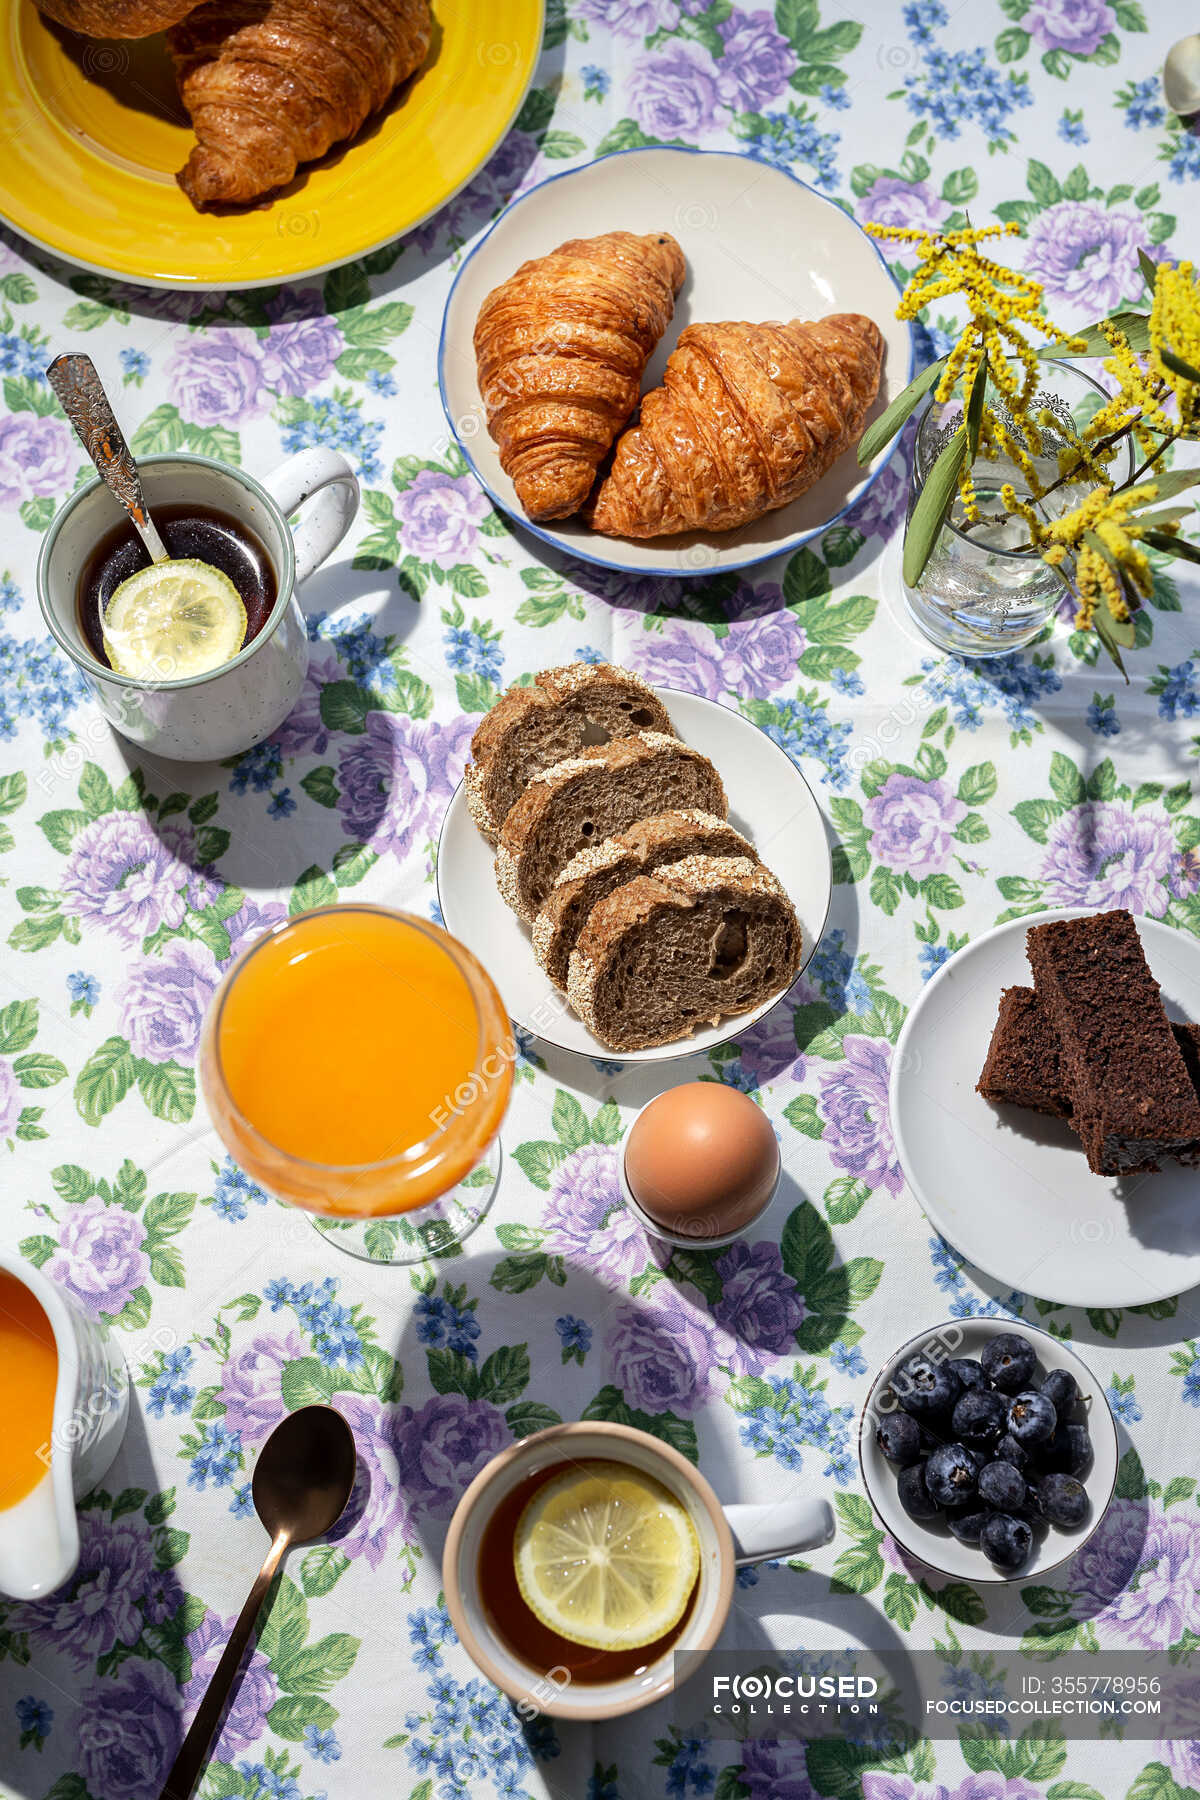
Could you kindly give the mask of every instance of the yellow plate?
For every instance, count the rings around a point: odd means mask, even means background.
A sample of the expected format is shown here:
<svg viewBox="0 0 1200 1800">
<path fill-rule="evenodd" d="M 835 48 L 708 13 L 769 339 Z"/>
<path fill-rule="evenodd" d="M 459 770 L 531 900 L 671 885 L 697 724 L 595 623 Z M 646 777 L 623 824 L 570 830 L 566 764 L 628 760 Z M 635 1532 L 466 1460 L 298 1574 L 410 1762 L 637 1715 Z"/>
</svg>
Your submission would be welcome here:
<svg viewBox="0 0 1200 1800">
<path fill-rule="evenodd" d="M 30 0 L 0 0 L 0 145 L 0 216 L 19 233 L 69 261 L 96 272 L 154 286 L 240 288 L 299 278 L 364 254 L 413 228 L 447 202 L 483 165 L 513 122 L 533 77 L 544 30 L 544 0 L 433 0 L 436 25 L 428 62 L 357 138 L 305 171 L 272 203 L 238 214 L 197 214 L 175 182 L 193 141 L 162 38 L 104 42 L 78 38 L 45 20 Z"/>
</svg>

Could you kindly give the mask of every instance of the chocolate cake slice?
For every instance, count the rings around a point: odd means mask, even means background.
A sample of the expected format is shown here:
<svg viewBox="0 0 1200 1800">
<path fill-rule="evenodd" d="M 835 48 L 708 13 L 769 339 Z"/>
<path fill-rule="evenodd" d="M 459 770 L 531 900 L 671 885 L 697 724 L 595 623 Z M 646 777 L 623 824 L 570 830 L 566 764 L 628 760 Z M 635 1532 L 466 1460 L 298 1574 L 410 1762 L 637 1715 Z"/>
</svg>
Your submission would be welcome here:
<svg viewBox="0 0 1200 1800">
<path fill-rule="evenodd" d="M 1054 1116 L 1070 1117 L 1072 1107 L 1061 1080 L 1058 1039 L 1033 988 L 1016 986 L 1003 990 L 987 1058 L 976 1089 L 987 1101 L 1016 1105 Z M 1171 1030 L 1182 1053 L 1194 1087 L 1200 1093 L 1200 1025 L 1171 1022 Z"/>
<path fill-rule="evenodd" d="M 1158 1158 L 1167 1154 L 1188 1162 L 1200 1161 L 1200 1100 L 1164 1010 L 1158 985 L 1148 967 L 1133 917 L 1125 910 L 1115 910 L 1083 918 L 1056 920 L 1029 929 L 1026 945 L 1037 994 L 1059 1042 L 1060 1079 L 1071 1104 L 1071 1119 L 1093 1172 L 1112 1176 L 1159 1167 Z"/>
</svg>

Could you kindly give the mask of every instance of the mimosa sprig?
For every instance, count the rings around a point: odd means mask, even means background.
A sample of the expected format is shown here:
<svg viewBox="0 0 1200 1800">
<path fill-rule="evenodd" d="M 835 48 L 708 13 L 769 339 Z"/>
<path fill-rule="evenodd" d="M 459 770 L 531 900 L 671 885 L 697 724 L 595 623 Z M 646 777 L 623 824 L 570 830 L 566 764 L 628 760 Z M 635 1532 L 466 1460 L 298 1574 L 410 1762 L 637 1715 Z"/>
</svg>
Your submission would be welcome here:
<svg viewBox="0 0 1200 1800">
<path fill-rule="evenodd" d="M 919 581 L 957 494 L 966 531 L 1017 516 L 1029 527 L 1029 541 L 1017 552 L 1038 556 L 1057 572 L 1075 601 L 1077 629 L 1094 629 L 1119 667 L 1121 649 L 1135 644 L 1133 614 L 1152 590 L 1152 572 L 1146 549 L 1200 563 L 1200 547 L 1179 535 L 1180 520 L 1198 517 L 1192 505 L 1146 510 L 1200 482 L 1200 468 L 1166 471 L 1157 466 L 1172 444 L 1200 440 L 1200 287 L 1192 264 L 1158 265 L 1143 251 L 1139 262 L 1151 300 L 1149 311 L 1120 310 L 1082 331 L 1069 335 L 1045 315 L 1042 285 L 982 252 L 981 244 L 1020 231 L 1012 224 L 937 233 L 869 224 L 871 235 L 916 246 L 917 264 L 896 310 L 900 319 L 914 319 L 931 301 L 959 297 L 969 316 L 951 350 L 920 373 L 864 433 L 857 456 L 865 466 L 898 431 L 927 394 L 941 404 L 960 396 L 963 419 L 934 462 L 907 525 L 902 572 L 910 585 Z M 1069 433 L 1057 456 L 1057 476 L 1047 483 L 1037 465 L 1045 428 L 1052 424 L 1060 444 L 1065 428 L 1059 416 L 1034 412 L 1041 360 L 1101 357 L 1115 391 L 1085 425 Z M 1003 456 L 1020 471 L 1029 493 L 1019 497 L 1010 482 L 1000 489 L 1001 513 L 982 513 L 972 473 L 979 460 L 999 461 Z M 1043 503 L 1052 492 L 1069 484 L 1089 489 L 1081 503 L 1053 517 Z M 1109 470 L 1123 440 L 1133 441 L 1141 458 L 1128 479 L 1114 483 Z"/>
</svg>

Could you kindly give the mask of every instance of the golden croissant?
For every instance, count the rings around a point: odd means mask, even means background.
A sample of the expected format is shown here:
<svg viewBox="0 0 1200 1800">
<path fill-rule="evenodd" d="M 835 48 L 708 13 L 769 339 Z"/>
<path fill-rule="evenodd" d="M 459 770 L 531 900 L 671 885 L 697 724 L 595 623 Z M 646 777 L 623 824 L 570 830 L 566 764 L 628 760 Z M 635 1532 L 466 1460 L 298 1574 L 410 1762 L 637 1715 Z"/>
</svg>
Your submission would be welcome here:
<svg viewBox="0 0 1200 1800">
<path fill-rule="evenodd" d="M 663 384 L 643 399 L 639 420 L 619 440 L 610 473 L 601 482 L 585 515 L 594 529 L 605 534 L 643 538 L 691 530 L 730 531 L 789 503 L 814 484 L 859 436 L 879 384 L 885 343 L 875 322 L 860 314 L 833 314 L 817 322 L 692 324 L 683 331 L 664 371 Z"/>
<path fill-rule="evenodd" d="M 291 181 L 299 164 L 323 156 L 333 145 L 354 135 L 364 122 L 425 59 L 433 26 L 428 0 L 207 0 L 169 32 L 168 44 L 175 61 L 182 100 L 191 117 L 198 142 L 177 179 L 195 206 L 248 202 Z"/>
<path fill-rule="evenodd" d="M 503 469 L 510 476 L 525 514 L 537 521 L 565 516 L 578 510 L 593 485 L 597 469 L 635 407 L 645 366 L 670 320 L 687 267 L 678 243 L 666 232 L 640 236 L 617 230 L 593 238 L 568 241 L 546 256 L 527 262 L 483 301 L 474 331 L 479 387 Z"/>
<path fill-rule="evenodd" d="M 174 24 L 191 10 L 196 0 L 37 0 L 39 10 L 46 16 L 83 36 L 110 39 L 150 36 Z"/>
</svg>

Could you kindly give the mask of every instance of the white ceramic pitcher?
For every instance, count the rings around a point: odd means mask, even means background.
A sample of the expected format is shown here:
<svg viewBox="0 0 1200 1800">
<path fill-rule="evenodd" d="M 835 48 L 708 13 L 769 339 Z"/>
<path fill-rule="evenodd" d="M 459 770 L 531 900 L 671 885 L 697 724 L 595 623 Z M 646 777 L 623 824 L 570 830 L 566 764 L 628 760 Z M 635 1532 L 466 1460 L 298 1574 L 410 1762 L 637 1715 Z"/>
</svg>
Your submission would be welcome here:
<svg viewBox="0 0 1200 1800">
<path fill-rule="evenodd" d="M 19 1600 L 34 1600 L 62 1586 L 75 1570 L 81 1553 L 75 1501 L 91 1491 L 105 1474 L 122 1442 L 129 1411 L 129 1377 L 121 1350 L 105 1328 L 92 1320 L 58 1287 L 20 1257 L 0 1252 L 0 1268 L 26 1287 L 39 1302 L 53 1330 L 58 1366 L 51 1426 L 44 1452 L 47 1472 L 19 1502 L 0 1511 L 0 1594 Z"/>
</svg>

